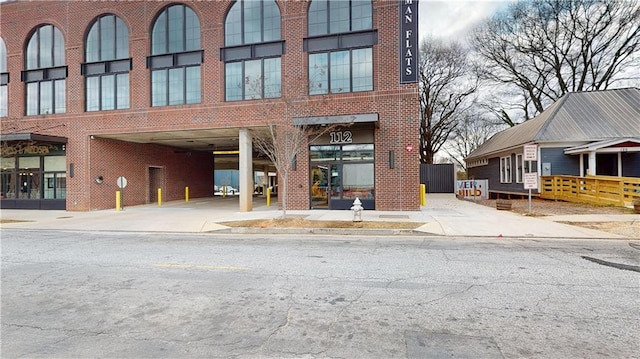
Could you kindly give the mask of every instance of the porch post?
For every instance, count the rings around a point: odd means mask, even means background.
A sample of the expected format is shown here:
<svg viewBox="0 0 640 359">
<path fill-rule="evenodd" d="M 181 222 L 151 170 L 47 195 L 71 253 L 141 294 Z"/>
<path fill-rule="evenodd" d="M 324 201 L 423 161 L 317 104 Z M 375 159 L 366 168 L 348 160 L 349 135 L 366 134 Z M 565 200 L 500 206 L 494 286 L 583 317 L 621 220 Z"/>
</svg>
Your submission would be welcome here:
<svg viewBox="0 0 640 359">
<path fill-rule="evenodd" d="M 594 151 L 592 151 L 588 153 L 588 160 L 589 162 L 587 171 L 587 175 L 596 175 L 596 152 Z"/>
<path fill-rule="evenodd" d="M 239 210 L 242 212 L 247 212 L 252 211 L 253 177 L 252 162 L 252 139 L 249 131 L 245 128 L 241 128 L 239 132 Z"/>
</svg>

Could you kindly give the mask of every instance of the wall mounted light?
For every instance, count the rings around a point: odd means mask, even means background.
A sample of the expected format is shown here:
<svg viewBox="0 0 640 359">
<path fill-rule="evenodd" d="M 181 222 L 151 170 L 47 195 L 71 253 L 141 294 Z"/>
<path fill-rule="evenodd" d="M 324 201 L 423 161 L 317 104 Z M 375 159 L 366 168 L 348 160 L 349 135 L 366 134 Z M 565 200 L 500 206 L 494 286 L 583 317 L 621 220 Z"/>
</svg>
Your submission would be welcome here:
<svg viewBox="0 0 640 359">
<path fill-rule="evenodd" d="M 103 176 L 99 176 L 95 179 L 96 183 L 101 184 L 105 181 L 104 180 Z"/>
</svg>

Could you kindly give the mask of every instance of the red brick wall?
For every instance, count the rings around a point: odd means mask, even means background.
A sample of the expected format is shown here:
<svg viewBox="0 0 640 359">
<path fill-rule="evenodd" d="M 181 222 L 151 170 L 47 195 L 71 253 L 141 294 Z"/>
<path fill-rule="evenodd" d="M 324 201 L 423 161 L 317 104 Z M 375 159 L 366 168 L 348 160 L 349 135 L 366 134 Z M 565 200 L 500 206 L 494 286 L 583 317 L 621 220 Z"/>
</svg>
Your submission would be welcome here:
<svg viewBox="0 0 640 359">
<path fill-rule="evenodd" d="M 224 102 L 224 65 L 219 59 L 219 49 L 224 46 L 223 23 L 230 1 L 187 2 L 199 16 L 204 60 L 202 67 L 202 104 L 184 106 L 150 107 L 150 72 L 146 67 L 146 57 L 150 52 L 150 30 L 154 17 L 168 2 L 143 1 L 105 2 L 58 1 L 26 2 L 20 1 L 0 4 L 0 33 L 8 50 L 9 92 L 9 118 L 0 122 L 5 133 L 9 123 L 18 123 L 18 130 L 67 137 L 67 163 L 75 165 L 74 178 L 68 178 L 67 210 L 84 210 L 114 208 L 115 177 L 124 174 L 130 180 L 126 199 L 129 204 L 145 203 L 149 196 L 147 187 L 148 165 L 165 167 L 166 200 L 182 198 L 184 185 L 190 185 L 192 197 L 210 194 L 212 163 L 209 154 L 193 153 L 191 157 L 176 153 L 173 148 L 129 143 L 98 138 L 102 134 L 194 129 L 253 127 L 281 121 L 289 123 L 292 118 L 307 115 L 301 112 L 285 110 L 286 99 L 274 99 L 275 108 L 265 112 L 266 101 Z M 378 113 L 380 122 L 375 134 L 376 162 L 376 208 L 382 210 L 415 210 L 419 208 L 419 161 L 416 151 L 418 147 L 418 97 L 416 84 L 403 85 L 399 83 L 398 3 L 394 1 L 374 1 L 374 28 L 378 30 L 379 44 L 374 47 L 374 91 L 312 97 L 305 100 L 315 116 Z M 133 68 L 130 74 L 131 92 L 131 109 L 92 113 L 84 113 L 84 78 L 80 73 L 80 65 L 84 60 L 84 37 L 94 19 L 107 12 L 121 17 L 129 29 L 130 55 L 133 59 Z M 53 24 L 63 33 L 68 69 L 66 114 L 23 117 L 25 86 L 19 79 L 24 65 L 24 49 L 32 31 L 41 24 Z M 282 36 L 286 43 L 286 53 L 282 58 L 283 98 L 306 97 L 306 69 L 307 57 L 302 48 L 303 39 L 306 34 L 307 1 L 278 1 L 282 17 Z M 292 209 L 309 209 L 309 180 L 307 153 L 298 157 L 298 169 L 292 173 L 289 185 L 289 204 Z M 395 152 L 395 168 L 390 169 L 388 163 L 389 151 Z M 94 179 L 99 175 L 105 176 L 105 183 L 98 185 Z M 405 151 L 407 145 L 413 146 L 414 152 Z"/>
</svg>

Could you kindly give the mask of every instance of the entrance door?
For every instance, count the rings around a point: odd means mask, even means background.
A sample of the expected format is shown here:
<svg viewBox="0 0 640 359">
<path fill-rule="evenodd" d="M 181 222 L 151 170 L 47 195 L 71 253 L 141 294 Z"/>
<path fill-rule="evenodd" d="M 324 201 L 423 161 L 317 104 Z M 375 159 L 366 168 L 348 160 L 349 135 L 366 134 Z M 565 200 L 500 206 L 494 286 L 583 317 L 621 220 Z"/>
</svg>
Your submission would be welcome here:
<svg viewBox="0 0 640 359">
<path fill-rule="evenodd" d="M 158 188 L 162 188 L 163 183 L 162 182 L 162 167 L 149 167 L 149 203 L 158 203 Z"/>
<path fill-rule="evenodd" d="M 312 181 L 311 190 L 311 209 L 334 209 L 331 204 L 332 200 L 340 200 L 342 196 L 342 182 L 341 165 L 337 164 L 318 164 L 311 167 L 311 177 Z"/>
<path fill-rule="evenodd" d="M 321 164 L 316 164 L 311 167 L 311 209 L 329 209 L 329 204 L 329 165 Z"/>
</svg>

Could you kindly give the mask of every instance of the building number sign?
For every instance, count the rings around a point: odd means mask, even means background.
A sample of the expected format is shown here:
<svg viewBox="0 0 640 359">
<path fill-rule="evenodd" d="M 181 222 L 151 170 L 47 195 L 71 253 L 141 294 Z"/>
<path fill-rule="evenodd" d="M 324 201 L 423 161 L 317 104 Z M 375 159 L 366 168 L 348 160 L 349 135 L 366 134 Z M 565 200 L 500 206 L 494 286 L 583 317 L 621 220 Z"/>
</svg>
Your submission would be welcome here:
<svg viewBox="0 0 640 359">
<path fill-rule="evenodd" d="M 346 130 L 344 131 L 339 131 L 329 132 L 330 140 L 330 144 L 335 144 L 352 143 L 353 141 L 353 136 L 351 131 Z"/>
</svg>

